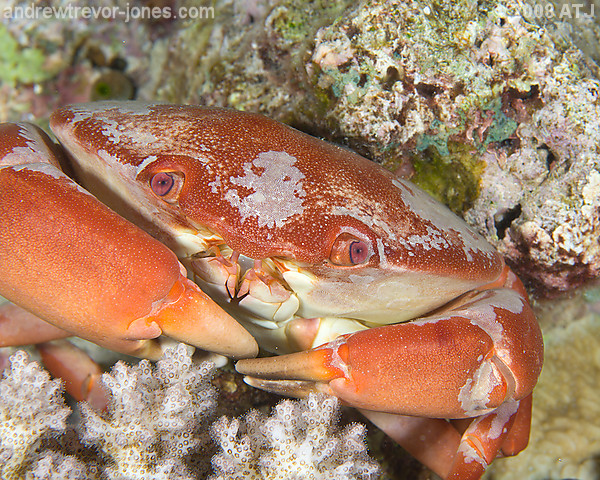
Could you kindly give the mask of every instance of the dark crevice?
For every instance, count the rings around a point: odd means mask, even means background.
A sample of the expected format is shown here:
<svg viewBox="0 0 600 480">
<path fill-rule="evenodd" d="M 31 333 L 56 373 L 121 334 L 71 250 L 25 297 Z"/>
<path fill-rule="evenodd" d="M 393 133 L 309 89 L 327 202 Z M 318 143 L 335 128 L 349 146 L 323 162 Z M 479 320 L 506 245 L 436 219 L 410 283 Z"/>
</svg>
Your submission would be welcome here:
<svg viewBox="0 0 600 480">
<path fill-rule="evenodd" d="M 422 96 L 428 99 L 431 99 L 441 92 L 443 90 L 439 87 L 434 85 L 423 83 L 419 83 L 415 85 L 415 87 L 418 93 Z"/>
<path fill-rule="evenodd" d="M 544 150 L 547 152 L 546 155 L 546 162 L 548 170 L 551 170 L 556 166 L 557 162 L 557 158 L 555 155 L 545 143 L 538 147 L 537 146 L 537 150 Z"/>
<path fill-rule="evenodd" d="M 394 84 L 401 79 L 400 73 L 397 68 L 393 66 L 389 66 L 384 77 L 382 81 L 382 88 L 385 90 L 391 90 Z"/>
<path fill-rule="evenodd" d="M 501 239 L 505 238 L 506 231 L 510 226 L 514 220 L 518 218 L 522 212 L 522 208 L 520 204 L 519 204 L 501 213 L 497 213 L 494 217 L 494 222 L 498 238 Z"/>
<path fill-rule="evenodd" d="M 528 100 L 534 100 L 538 98 L 540 90 L 539 86 L 534 84 L 535 85 L 531 85 L 529 89 L 525 91 L 522 91 L 515 88 L 509 87 L 507 93 L 511 99 L 520 99 L 525 101 Z"/>
</svg>

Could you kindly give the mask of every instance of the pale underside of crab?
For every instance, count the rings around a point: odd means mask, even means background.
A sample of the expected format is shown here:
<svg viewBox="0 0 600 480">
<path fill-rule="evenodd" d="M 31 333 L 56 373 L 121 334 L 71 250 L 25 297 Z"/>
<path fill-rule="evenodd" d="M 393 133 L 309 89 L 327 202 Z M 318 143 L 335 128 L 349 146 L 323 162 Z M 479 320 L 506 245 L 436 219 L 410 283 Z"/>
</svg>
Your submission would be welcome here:
<svg viewBox="0 0 600 480">
<path fill-rule="evenodd" d="M 105 102 L 64 107 L 52 116 L 51 127 L 61 146 L 55 144 L 39 129 L 29 124 L 3 124 L 0 129 L 0 293 L 14 303 L 0 311 L 0 345 L 38 343 L 75 334 L 114 350 L 156 359 L 161 353 L 157 339 L 162 335 L 242 360 L 236 366 L 251 385 L 299 397 L 313 390 L 326 391 L 353 405 L 443 478 L 478 478 L 497 455 L 514 455 L 526 446 L 529 434 L 531 395 L 541 369 L 543 353 L 541 334 L 521 283 L 505 265 L 501 256 L 465 223 L 418 188 L 352 152 L 311 137 L 260 115 L 206 107 Z M 48 361 L 64 372 L 69 365 L 46 346 Z M 259 347 L 278 356 L 255 359 Z M 89 377 L 76 380 L 77 388 L 89 388 Z"/>
</svg>

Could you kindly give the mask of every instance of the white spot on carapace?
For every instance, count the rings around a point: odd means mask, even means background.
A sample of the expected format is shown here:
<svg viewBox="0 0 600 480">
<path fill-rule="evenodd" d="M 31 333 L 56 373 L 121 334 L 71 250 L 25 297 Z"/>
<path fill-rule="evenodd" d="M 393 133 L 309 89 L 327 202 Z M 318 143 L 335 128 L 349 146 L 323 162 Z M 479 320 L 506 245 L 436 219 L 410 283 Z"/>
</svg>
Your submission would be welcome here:
<svg viewBox="0 0 600 480">
<path fill-rule="evenodd" d="M 157 160 L 157 156 L 153 155 L 151 155 L 147 157 L 137 166 L 137 175 L 139 175 L 147 166 L 151 164 Z"/>
<path fill-rule="evenodd" d="M 111 154 L 105 150 L 103 149 L 102 149 L 97 151 L 97 154 L 99 158 L 103 161 L 105 165 L 116 166 L 120 165 L 120 162 L 117 157 Z"/>
<path fill-rule="evenodd" d="M 104 101 L 98 102 L 79 104 L 68 107 L 74 116 L 72 122 L 78 122 L 96 116 L 98 120 L 106 121 L 106 115 L 95 115 L 98 114 L 105 114 L 110 111 L 114 111 L 120 114 L 124 114 L 140 116 L 145 116 L 154 113 L 152 107 L 160 104 L 149 104 L 142 102 L 123 102 Z"/>
<path fill-rule="evenodd" d="M 453 232 L 460 243 L 455 246 L 463 249 L 466 261 L 472 261 L 472 254 L 484 255 L 492 261 L 496 253 L 491 245 L 469 227 L 466 223 L 447 208 L 418 187 L 401 179 L 396 179 L 391 182 L 401 191 L 403 201 L 412 212 L 420 217 L 425 221 L 429 221 L 435 228 L 428 227 L 428 236 L 420 236 L 408 242 L 408 246 L 412 243 L 425 247 L 440 249 L 440 247 L 450 247 L 449 243 L 443 244 L 440 239 L 447 243 L 444 232 Z"/>
<path fill-rule="evenodd" d="M 472 377 L 467 380 L 459 392 L 458 399 L 466 415 L 471 416 L 479 415 L 488 409 L 489 397 L 495 387 L 502 384 L 502 379 L 500 375 L 492 362 L 488 360 L 482 363 L 478 369 L 474 372 Z"/>
<path fill-rule="evenodd" d="M 333 206 L 331 209 L 332 214 L 336 215 L 349 216 L 372 228 L 377 227 L 383 231 L 391 239 L 395 241 L 396 237 L 391 226 L 377 215 L 368 214 L 355 209 L 348 208 L 344 206 Z"/>
<path fill-rule="evenodd" d="M 102 161 L 98 163 L 97 167 L 102 174 L 107 185 L 111 185 L 111 188 L 123 188 L 123 186 L 120 182 L 125 181 L 129 183 L 134 182 L 137 176 L 137 167 L 123 162 L 119 157 L 112 154 L 105 150 L 102 149 L 97 151 L 97 156 Z M 120 176 L 121 180 L 116 181 Z"/>
<path fill-rule="evenodd" d="M 242 220 L 256 217 L 259 227 L 278 228 L 283 226 L 289 218 L 297 214 L 301 214 L 304 209 L 303 204 L 306 194 L 302 184 L 305 175 L 295 166 L 296 158 L 284 152 L 270 151 L 261 153 L 252 161 L 244 164 L 244 172 L 242 176 L 230 179 L 230 183 L 253 191 L 244 197 L 244 190 L 229 189 L 223 196 L 233 207 L 237 208 Z M 216 178 L 210 185 L 214 192 L 220 185 L 220 179 Z M 260 173 L 254 173 L 257 168 Z"/>
<path fill-rule="evenodd" d="M 441 250 L 450 246 L 449 242 L 441 235 L 439 231 L 427 225 L 427 233 L 424 235 L 411 235 L 404 239 L 400 239 L 399 241 L 407 250 L 411 251 L 415 246 L 420 246 L 428 251 L 432 249 Z M 472 258 L 469 254 L 466 260 L 470 261 Z"/>
<path fill-rule="evenodd" d="M 382 239 L 378 238 L 377 237 L 376 241 L 378 252 L 380 262 L 379 263 L 380 268 L 388 268 L 389 266 L 387 258 L 385 255 L 385 248 Z"/>
<path fill-rule="evenodd" d="M 121 123 L 114 119 L 110 118 L 103 118 L 98 120 L 101 124 L 102 128 L 101 133 L 105 136 L 107 140 L 116 145 L 125 143 L 134 146 L 149 147 L 163 141 L 161 138 L 148 131 L 137 128 L 131 128 L 131 124 L 127 122 Z"/>
</svg>

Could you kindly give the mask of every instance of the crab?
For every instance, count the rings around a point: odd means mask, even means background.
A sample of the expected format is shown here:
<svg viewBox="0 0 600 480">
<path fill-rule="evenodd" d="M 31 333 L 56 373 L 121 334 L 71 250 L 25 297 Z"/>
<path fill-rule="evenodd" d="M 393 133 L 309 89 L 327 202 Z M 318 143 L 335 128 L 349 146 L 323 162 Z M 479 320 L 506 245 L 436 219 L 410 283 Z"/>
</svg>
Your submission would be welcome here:
<svg viewBox="0 0 600 480">
<path fill-rule="evenodd" d="M 157 359 L 162 335 L 238 359 L 236 368 L 252 386 L 300 397 L 318 389 L 357 409 L 443 478 L 479 478 L 495 456 L 516 454 L 526 446 L 529 435 L 532 392 L 542 368 L 543 338 L 523 287 L 494 248 L 455 215 L 416 186 L 352 152 L 304 134 L 261 115 L 217 108 L 124 102 L 103 102 L 63 107 L 52 115 L 50 126 L 60 144 L 54 144 L 42 130 L 30 124 L 2 124 L 0 131 L 0 294 L 12 302 L 0 310 L 0 339 L 3 346 L 36 343 L 77 335 L 112 350 Z M 278 355 L 257 358 L 259 348 Z"/>
</svg>

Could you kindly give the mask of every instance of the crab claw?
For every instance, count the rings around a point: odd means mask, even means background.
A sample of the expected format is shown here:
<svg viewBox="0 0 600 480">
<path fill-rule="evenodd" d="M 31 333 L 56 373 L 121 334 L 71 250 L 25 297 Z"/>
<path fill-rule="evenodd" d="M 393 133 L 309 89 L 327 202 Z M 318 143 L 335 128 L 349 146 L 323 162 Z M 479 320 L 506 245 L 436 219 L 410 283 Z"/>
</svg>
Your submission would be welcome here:
<svg viewBox="0 0 600 480">
<path fill-rule="evenodd" d="M 541 369 L 543 353 L 541 332 L 527 301 L 520 293 L 520 283 L 512 284 L 512 276 L 508 275 L 505 284 L 508 288 L 494 288 L 470 294 L 444 311 L 416 321 L 376 328 L 340 336 L 333 341 L 310 350 L 282 356 L 239 361 L 236 366 L 239 373 L 253 376 L 245 381 L 256 387 L 292 396 L 302 396 L 315 389 L 338 397 L 347 404 L 364 410 L 368 418 L 372 418 L 369 412 L 388 412 L 389 416 L 374 416 L 377 425 L 445 478 L 476 479 L 500 451 L 509 454 L 516 454 L 527 444 L 530 415 L 520 403 L 527 405 Z M 459 440 L 457 432 L 446 435 L 452 445 L 432 454 L 414 451 L 414 438 L 431 437 L 431 432 L 454 428 L 448 422 L 433 426 L 432 421 L 442 418 L 454 419 L 475 418 Z M 420 425 L 406 420 L 406 416 L 425 417 Z"/>
<path fill-rule="evenodd" d="M 489 412 L 510 398 L 518 400 L 531 393 L 541 369 L 543 352 L 540 330 L 528 302 L 513 289 L 502 288 L 475 293 L 467 300 L 449 310 L 412 322 L 380 327 L 340 336 L 333 341 L 310 350 L 281 356 L 240 361 L 236 367 L 238 372 L 262 379 L 249 381 L 266 385 L 271 380 L 295 380 L 315 383 L 315 388 L 327 390 L 353 407 L 407 415 L 449 418 L 469 418 Z"/>
<path fill-rule="evenodd" d="M 157 342 L 151 341 L 162 334 L 207 350 L 238 358 L 254 356 L 258 347 L 250 334 L 186 277 L 186 271 L 172 251 L 150 236 L 112 211 L 62 173 L 50 139 L 39 128 L 25 124 L 5 124 L 0 127 L 0 264 L 0 294 L 42 319 L 74 335 L 83 337 L 108 348 L 130 354 L 152 358 L 160 357 L 161 352 Z M 31 332 L 30 344 L 36 342 L 35 332 Z"/>
</svg>

